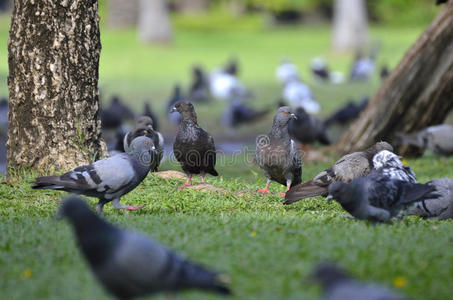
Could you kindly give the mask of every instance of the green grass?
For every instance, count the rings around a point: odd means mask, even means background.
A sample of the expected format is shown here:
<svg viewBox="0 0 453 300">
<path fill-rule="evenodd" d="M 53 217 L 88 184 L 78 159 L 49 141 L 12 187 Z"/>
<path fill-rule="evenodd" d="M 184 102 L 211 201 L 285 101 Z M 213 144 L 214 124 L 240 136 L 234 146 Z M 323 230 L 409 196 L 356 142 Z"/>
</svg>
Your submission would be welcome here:
<svg viewBox="0 0 453 300">
<path fill-rule="evenodd" d="M 316 299 L 320 291 L 307 281 L 307 275 L 317 262 L 328 260 L 337 262 L 362 279 L 379 281 L 391 286 L 396 278 L 403 277 L 407 283 L 400 289 L 415 299 L 451 299 L 450 282 L 453 275 L 453 246 L 452 221 L 441 222 L 410 217 L 390 225 L 373 226 L 367 223 L 344 218 L 345 214 L 336 203 L 328 203 L 322 198 L 314 198 L 288 206 L 283 206 L 278 195 L 260 196 L 252 194 L 243 197 L 235 196 L 234 191 L 253 190 L 264 186 L 265 182 L 261 172 L 256 167 L 237 162 L 244 176 L 237 177 L 233 167 L 218 167 L 222 177 L 208 179 L 212 184 L 230 190 L 231 194 L 206 193 L 176 189 L 182 182 L 175 180 L 164 180 L 151 175 L 136 189 L 121 199 L 126 204 L 146 204 L 145 209 L 125 215 L 114 210 L 109 203 L 105 208 L 105 218 L 119 226 L 141 231 L 186 256 L 230 275 L 235 295 L 233 299 Z M 94 280 L 76 247 L 70 227 L 64 222 L 56 221 L 53 216 L 63 194 L 59 192 L 30 190 L 28 182 L 33 178 L 29 176 L 12 186 L 4 184 L 0 186 L 0 293 L 8 299 L 103 299 L 108 297 Z M 441 176 L 452 176 L 451 159 L 447 162 L 430 154 L 421 159 L 408 161 L 422 182 Z M 329 164 L 304 164 L 304 178 L 309 178 Z M 191 292 L 182 294 L 178 299 L 213 299 L 213 295 Z M 283 186 L 273 183 L 270 188 L 276 192 L 285 190 Z M 89 203 L 94 208 L 96 200 L 90 198 Z"/>
<path fill-rule="evenodd" d="M 440 222 L 411 217 L 391 225 L 374 226 L 344 218 L 344 213 L 336 203 L 327 203 L 320 197 L 284 207 L 277 195 L 261 197 L 253 194 L 243 197 L 235 196 L 234 191 L 255 190 L 265 185 L 264 175 L 257 167 L 247 164 L 245 155 L 240 155 L 233 160 L 226 156 L 227 163 L 218 163 L 219 176 L 208 181 L 233 193 L 225 195 L 177 190 L 178 181 L 159 179 L 151 175 L 135 190 L 123 198 L 122 203 L 148 205 L 143 210 L 124 215 L 107 205 L 104 213 L 108 220 L 121 226 L 143 231 L 164 244 L 193 259 L 230 275 L 236 299 L 312 299 L 319 296 L 319 290 L 307 282 L 306 277 L 310 269 L 319 261 L 332 260 L 349 269 L 354 275 L 367 280 L 377 280 L 392 286 L 395 277 L 403 277 L 408 282 L 401 289 L 415 299 L 451 299 L 450 284 L 453 273 L 453 246 L 452 221 Z M 314 56 L 325 55 L 332 69 L 346 71 L 351 61 L 351 56 L 334 54 L 329 51 L 330 39 L 329 26 L 270 28 L 259 26 L 255 16 L 226 30 L 219 23 L 216 30 L 207 30 L 201 21 L 195 22 L 176 16 L 174 21 L 177 26 L 174 44 L 167 46 L 140 45 L 133 30 L 113 31 L 102 27 L 102 48 L 99 82 L 106 98 L 113 94 L 121 94 L 138 112 L 144 98 L 150 98 L 161 117 L 167 136 L 172 136 L 172 127 L 164 120 L 164 104 L 174 83 L 189 84 L 189 67 L 197 62 L 210 69 L 219 65 L 235 54 L 241 61 L 241 78 L 257 95 L 252 105 L 262 107 L 273 105 L 280 94 L 280 88 L 274 78 L 275 67 L 283 56 L 289 56 L 300 67 L 303 78 L 309 82 L 323 107 L 323 117 L 350 97 L 358 97 L 364 94 L 372 95 L 380 83 L 376 77 L 368 84 L 327 85 L 311 83 L 307 65 Z M 29 183 L 34 176 L 25 173 L 23 178 L 11 185 L 0 184 L 0 294 L 2 299 L 100 299 L 108 297 L 94 280 L 77 249 L 69 226 L 63 222 L 57 222 L 53 216 L 63 193 L 31 190 Z M 422 31 L 425 24 L 421 24 L 419 29 L 372 27 L 373 39 L 383 42 L 379 60 L 394 67 L 404 53 Z M 428 154 L 422 159 L 408 161 L 422 182 L 444 176 L 453 176 L 451 158 L 448 162 Z M 216 139 L 229 133 L 218 123 L 224 104 L 216 102 L 197 106 L 200 124 L 213 133 Z M 7 95 L 6 78 L 8 73 L 6 55 L 7 28 L 8 20 L 3 17 L 0 21 L 0 73 L 0 95 Z M 261 122 L 238 130 L 233 136 L 241 138 L 249 144 L 254 142 L 253 134 L 268 132 L 271 116 Z M 330 163 L 304 163 L 303 179 L 309 179 Z M 214 298 L 195 292 L 191 292 L 177 298 L 200 299 Z M 174 163 L 166 162 L 162 169 L 180 169 Z M 283 191 L 284 187 L 274 183 L 270 186 L 273 191 Z M 97 201 L 90 199 L 92 208 Z"/>
</svg>

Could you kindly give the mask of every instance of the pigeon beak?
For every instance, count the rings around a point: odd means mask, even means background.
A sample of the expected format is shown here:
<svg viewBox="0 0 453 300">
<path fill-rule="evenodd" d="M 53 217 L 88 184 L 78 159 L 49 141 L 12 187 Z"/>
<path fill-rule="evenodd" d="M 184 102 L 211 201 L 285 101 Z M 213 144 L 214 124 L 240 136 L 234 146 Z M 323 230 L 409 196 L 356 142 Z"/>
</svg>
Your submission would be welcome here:
<svg viewBox="0 0 453 300">
<path fill-rule="evenodd" d="M 329 194 L 327 198 L 327 202 L 329 203 L 334 200 L 333 196 Z"/>
<path fill-rule="evenodd" d="M 297 120 L 297 116 L 295 114 L 291 113 L 290 116 L 292 118 Z"/>
<path fill-rule="evenodd" d="M 171 113 L 177 112 L 177 108 L 175 107 L 174 107 L 170 110 L 170 114 Z"/>
</svg>

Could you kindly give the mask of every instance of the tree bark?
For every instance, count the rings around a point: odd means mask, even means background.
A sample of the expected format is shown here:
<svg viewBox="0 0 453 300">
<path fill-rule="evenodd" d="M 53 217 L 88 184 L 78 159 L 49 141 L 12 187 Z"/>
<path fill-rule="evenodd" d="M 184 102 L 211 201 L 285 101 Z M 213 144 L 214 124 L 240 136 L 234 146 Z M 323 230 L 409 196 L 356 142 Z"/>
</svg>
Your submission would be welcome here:
<svg viewBox="0 0 453 300">
<path fill-rule="evenodd" d="M 363 149 L 380 140 L 393 141 L 396 132 L 412 132 L 420 130 L 428 126 L 442 123 L 453 106 L 453 1 L 450 1 L 405 55 L 400 63 L 382 85 L 373 99 L 358 120 L 354 122 L 336 145 L 337 150 L 343 153 L 349 152 L 359 149 Z M 411 154 L 412 149 L 402 148 L 398 151 L 404 155 Z"/>
<path fill-rule="evenodd" d="M 9 69 L 8 84 L 10 101 L 9 106 L 8 150 L 7 159 L 8 168 L 31 168 L 41 173 L 54 168 L 67 170 L 90 161 L 96 156 L 103 156 L 106 152 L 105 144 L 101 139 L 101 125 L 98 115 L 98 69 L 101 46 L 100 41 L 98 6 L 97 1 L 89 0 L 63 0 L 59 1 L 47 0 L 15 0 L 8 42 L 8 59 Z"/>
<path fill-rule="evenodd" d="M 145 43 L 167 43 L 171 42 L 173 36 L 171 23 L 167 6 L 167 2 L 164 0 L 140 0 L 140 4 L 138 26 L 139 39 Z"/>
<path fill-rule="evenodd" d="M 137 26 L 139 0 L 107 0 L 108 10 L 108 26 L 111 28 L 129 28 Z"/>
<path fill-rule="evenodd" d="M 332 44 L 334 50 L 338 52 L 346 52 L 362 50 L 368 43 L 368 24 L 365 4 L 363 0 L 334 0 L 334 10 Z"/>
</svg>

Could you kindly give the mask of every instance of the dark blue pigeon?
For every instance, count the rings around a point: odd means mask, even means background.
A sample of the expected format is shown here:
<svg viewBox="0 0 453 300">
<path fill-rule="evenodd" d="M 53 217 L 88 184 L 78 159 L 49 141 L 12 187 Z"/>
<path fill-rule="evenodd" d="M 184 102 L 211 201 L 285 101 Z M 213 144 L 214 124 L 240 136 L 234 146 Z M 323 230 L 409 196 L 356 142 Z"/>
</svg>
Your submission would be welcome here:
<svg viewBox="0 0 453 300">
<path fill-rule="evenodd" d="M 216 272 L 210 271 L 198 265 L 192 264 L 180 256 L 168 250 L 142 234 L 122 230 L 108 223 L 91 211 L 82 199 L 73 197 L 64 201 L 59 212 L 60 217 L 66 217 L 73 226 L 80 249 L 96 277 L 107 291 L 119 299 L 130 299 L 144 296 L 160 292 L 174 292 L 189 289 L 198 289 L 216 292 L 222 294 L 231 294 L 226 284 L 227 277 Z"/>
</svg>

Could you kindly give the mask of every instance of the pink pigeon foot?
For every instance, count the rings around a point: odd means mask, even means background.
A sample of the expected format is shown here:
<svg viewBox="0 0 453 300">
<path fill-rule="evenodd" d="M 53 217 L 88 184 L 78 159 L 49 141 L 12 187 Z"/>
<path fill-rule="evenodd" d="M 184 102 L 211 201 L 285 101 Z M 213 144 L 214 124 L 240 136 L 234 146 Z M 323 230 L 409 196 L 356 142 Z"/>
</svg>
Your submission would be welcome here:
<svg viewBox="0 0 453 300">
<path fill-rule="evenodd" d="M 129 206 L 125 209 L 128 211 L 133 211 L 141 209 L 142 208 L 146 206 L 144 205 L 140 205 L 138 206 Z"/>
<path fill-rule="evenodd" d="M 263 195 L 268 194 L 270 194 L 270 192 L 268 188 L 266 187 L 267 188 L 256 190 L 259 192 L 263 194 Z"/>
</svg>

